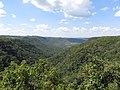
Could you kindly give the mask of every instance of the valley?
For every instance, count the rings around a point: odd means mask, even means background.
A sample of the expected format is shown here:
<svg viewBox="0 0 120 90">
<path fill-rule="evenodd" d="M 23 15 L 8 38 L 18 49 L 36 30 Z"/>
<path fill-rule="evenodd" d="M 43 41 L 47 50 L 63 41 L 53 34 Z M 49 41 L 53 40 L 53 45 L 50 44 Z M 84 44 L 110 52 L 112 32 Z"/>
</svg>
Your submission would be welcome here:
<svg viewBox="0 0 120 90">
<path fill-rule="evenodd" d="M 119 90 L 120 86 L 120 37 L 118 36 L 100 37 L 86 39 L 84 38 L 53 38 L 49 37 L 27 36 L 0 36 L 0 85 L 0 89 L 19 89 L 26 90 L 24 89 L 31 90 L 41 90 L 39 89 L 46 90 L 99 90 L 104 90 L 102 89 L 109 90 Z"/>
</svg>

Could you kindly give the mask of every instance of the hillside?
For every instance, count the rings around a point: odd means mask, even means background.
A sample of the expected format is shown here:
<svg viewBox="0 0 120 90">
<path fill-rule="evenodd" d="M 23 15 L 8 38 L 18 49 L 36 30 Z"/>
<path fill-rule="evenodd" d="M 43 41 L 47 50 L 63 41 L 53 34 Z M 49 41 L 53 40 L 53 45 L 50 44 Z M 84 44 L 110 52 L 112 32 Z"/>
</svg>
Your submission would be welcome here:
<svg viewBox="0 0 120 90">
<path fill-rule="evenodd" d="M 19 39 L 24 40 L 24 41 L 29 43 L 33 45 L 39 49 L 40 49 L 44 52 L 42 53 L 45 53 L 46 57 L 47 57 L 51 56 L 57 52 L 61 51 L 66 48 L 70 47 L 75 44 L 79 44 L 84 42 L 88 40 L 87 38 L 58 38 L 54 37 L 56 38 L 52 37 L 46 37 L 32 36 L 29 36 L 25 37 L 19 37 Z"/>
<path fill-rule="evenodd" d="M 36 47 L 40 48 L 40 46 L 45 46 L 43 48 L 47 47 L 46 46 L 50 48 L 50 47 L 54 47 L 52 46 L 59 48 L 57 47 L 61 48 L 65 48 L 68 47 L 73 44 L 77 44 L 82 43 L 88 40 L 88 38 L 67 38 L 53 37 L 47 37 L 33 36 L 0 36 L 0 38 L 5 38 L 18 39 L 23 40 L 30 43 L 35 45 Z"/>
<path fill-rule="evenodd" d="M 35 46 L 21 40 L 16 39 L 0 38 L 0 66 L 1 66 L 0 70 L 4 69 L 1 67 L 5 67 L 9 66 L 10 62 L 13 61 L 14 61 L 19 64 L 19 62 L 20 64 L 22 60 L 26 60 L 28 63 L 32 63 L 39 59 L 40 58 L 45 58 L 45 56 L 43 52 L 39 49 L 35 47 Z"/>
<path fill-rule="evenodd" d="M 88 40 L 87 38 L 60 38 L 46 37 L 32 36 L 0 36 L 1 39 L 5 39 L 14 40 L 15 39 L 20 40 L 24 42 L 28 43 L 39 49 L 44 53 L 45 57 L 49 57 L 53 55 L 55 53 L 61 51 L 66 48 L 73 46 L 71 45 L 82 43 Z"/>
<path fill-rule="evenodd" d="M 51 62 L 52 60 L 54 64 L 55 63 L 56 66 L 62 69 L 63 69 L 63 67 L 70 69 L 72 68 L 74 71 L 74 68 L 78 68 L 79 70 L 79 68 L 83 63 L 87 63 L 87 62 L 89 58 L 89 56 L 96 56 L 102 59 L 106 59 L 111 60 L 111 61 L 120 59 L 120 38 L 119 36 L 117 37 L 104 37 L 96 38 L 92 38 L 86 42 L 82 44 L 73 46 L 67 49 L 66 49 L 62 52 L 50 58 Z"/>
<path fill-rule="evenodd" d="M 108 83 L 114 81 L 115 78 L 119 78 L 118 77 L 113 75 L 117 75 L 120 76 L 120 71 L 116 68 L 119 68 L 120 70 L 120 36 L 117 37 L 108 37 L 92 38 L 86 42 L 82 44 L 73 46 L 54 56 L 49 59 L 54 65 L 57 69 L 59 73 L 60 77 L 64 78 L 66 82 L 67 81 L 70 82 L 74 82 L 74 80 L 77 80 L 77 82 L 82 79 L 86 81 L 85 72 L 90 74 L 87 75 L 91 77 L 92 77 L 90 72 L 89 71 L 87 72 L 87 70 L 93 70 L 96 75 L 99 73 L 98 78 L 103 78 L 104 77 L 104 83 L 107 83 L 108 86 Z M 112 81 L 109 81 L 110 78 L 111 80 L 112 75 L 114 79 Z M 100 81 L 103 85 L 102 81 L 103 79 Z M 109 74 L 106 76 L 103 75 L 107 75 L 105 73 Z M 115 73 L 116 71 L 117 73 L 117 74 Z M 84 70 L 87 69 L 86 71 Z M 119 75 L 118 73 L 119 71 Z M 97 78 L 96 76 L 95 77 Z"/>
<path fill-rule="evenodd" d="M 71 42 L 68 40 L 73 40 L 73 39 L 66 40 L 68 39 L 62 38 L 52 38 L 46 37 L 30 36 L 0 36 L 0 65 L 4 67 L 9 66 L 9 65 L 11 61 L 16 61 L 14 62 L 19 63 L 23 60 L 26 60 L 28 64 L 29 63 L 33 63 L 39 59 L 43 58 L 47 58 L 53 55 L 53 54 L 58 52 L 69 46 L 67 45 L 71 46 L 72 41 Z M 86 40 L 80 39 L 74 39 L 76 40 L 78 40 L 73 42 L 75 43 L 80 43 Z M 1 70 L 3 69 L 2 67 Z"/>
<path fill-rule="evenodd" d="M 6 60 L 8 60 L 9 64 L 5 69 L 0 72 L 0 89 L 4 90 L 5 89 L 18 89 L 27 90 L 25 89 L 32 90 L 119 90 L 120 88 L 120 36 L 116 36 L 112 37 L 104 37 L 92 38 L 85 42 L 81 44 L 77 44 L 75 43 L 81 42 L 77 39 L 70 39 L 71 44 L 69 44 L 70 46 L 62 47 L 67 43 L 65 38 L 60 41 L 60 38 L 54 38 L 32 37 L 6 37 L 8 38 L 3 37 L 0 39 L 1 41 L 1 58 L 0 62 L 1 66 L 6 65 Z M 29 61 L 29 57 L 33 57 L 35 60 L 36 55 L 40 55 L 40 60 L 36 59 L 37 62 L 31 64 L 27 63 Z M 18 59 L 22 57 L 22 59 L 21 60 L 25 58 L 27 60 L 24 60 L 20 63 L 16 64 L 17 60 L 20 61 Z M 46 51 L 47 49 L 52 51 L 49 52 L 53 54 L 48 57 Z M 58 48 L 55 54 L 53 50 L 52 48 Z M 9 55 L 9 59 L 2 59 L 4 56 L 8 58 Z M 19 51 L 19 53 L 14 52 L 16 56 L 15 57 L 13 51 Z M 21 56 L 21 57 L 15 58 L 18 56 L 16 55 Z M 56 44 L 61 43 L 63 44 L 58 45 Z M 10 62 L 15 60 L 15 62 Z M 69 41 L 68 38 L 67 41 Z M 20 53 L 23 52 L 25 53 Z"/>
</svg>

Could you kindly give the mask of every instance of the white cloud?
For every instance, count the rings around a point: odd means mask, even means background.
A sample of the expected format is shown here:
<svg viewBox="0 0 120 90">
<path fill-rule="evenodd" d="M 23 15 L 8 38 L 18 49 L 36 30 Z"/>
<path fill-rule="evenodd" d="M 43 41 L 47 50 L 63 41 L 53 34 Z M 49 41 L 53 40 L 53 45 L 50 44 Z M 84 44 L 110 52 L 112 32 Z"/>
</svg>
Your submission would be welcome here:
<svg viewBox="0 0 120 90">
<path fill-rule="evenodd" d="M 6 11 L 5 11 L 2 9 L 0 9 L 0 17 L 4 17 L 6 15 Z"/>
<path fill-rule="evenodd" d="M 45 25 L 40 26 L 42 25 L 39 26 L 41 27 L 34 29 L 34 30 L 32 34 L 33 36 L 33 34 L 36 35 L 41 36 L 56 37 L 90 37 L 105 36 L 111 36 L 118 35 L 120 34 L 120 30 L 119 28 L 105 27 L 104 26 L 94 27 L 96 26 L 87 28 L 85 27 L 62 27 L 52 28 L 48 27 L 48 24 L 46 28 L 44 28 Z"/>
<path fill-rule="evenodd" d="M 36 28 L 39 29 L 47 29 L 48 27 L 48 25 L 46 24 L 40 24 L 36 25 Z"/>
<path fill-rule="evenodd" d="M 4 5 L 0 0 L 0 17 L 4 17 L 6 15 L 6 11 L 2 9 L 4 6 Z"/>
<path fill-rule="evenodd" d="M 65 17 L 88 17 L 93 15 L 90 10 L 92 9 L 92 2 L 89 0 L 23 0 L 23 3 L 29 3 L 29 2 L 31 3 L 38 8 L 39 8 L 45 11 L 54 12 L 61 12 L 63 13 Z"/>
<path fill-rule="evenodd" d="M 65 20 L 67 19 L 62 19 L 57 23 L 62 24 L 67 24 L 69 23 Z"/>
<path fill-rule="evenodd" d="M 113 8 L 113 12 L 114 11 L 120 10 L 120 6 L 117 6 Z"/>
<path fill-rule="evenodd" d="M 0 27 L 3 27 L 4 25 L 5 24 L 0 24 Z"/>
<path fill-rule="evenodd" d="M 62 32 L 69 32 L 69 28 L 67 27 L 58 27 L 57 30 L 59 31 L 60 30 Z"/>
<path fill-rule="evenodd" d="M 34 18 L 31 18 L 30 21 L 33 22 L 37 19 Z"/>
<path fill-rule="evenodd" d="M 11 14 L 12 18 L 16 18 L 16 15 L 15 14 Z"/>
<path fill-rule="evenodd" d="M 99 10 L 104 11 L 110 10 L 109 9 L 109 7 L 104 7 Z"/>
<path fill-rule="evenodd" d="M 27 35 L 28 34 L 23 28 L 19 28 L 9 27 L 4 25 L 3 27 L 0 27 L 0 35 Z"/>
<path fill-rule="evenodd" d="M 25 26 L 28 24 L 24 23 L 20 25 Z"/>
<path fill-rule="evenodd" d="M 31 0 L 23 0 L 23 3 L 27 3 Z"/>
<path fill-rule="evenodd" d="M 85 22 L 85 24 L 90 24 L 90 22 Z"/>
<path fill-rule="evenodd" d="M 120 17 L 120 10 L 116 12 L 114 16 L 119 17 Z"/>
<path fill-rule="evenodd" d="M 48 33 L 53 33 L 49 31 L 51 31 L 48 26 L 47 24 L 39 24 L 37 25 L 36 25 L 32 33 L 33 35 L 37 35 L 40 34 L 40 36 L 43 35 L 48 35 Z"/>
<path fill-rule="evenodd" d="M 3 8 L 4 6 L 4 5 L 0 0 L 0 8 Z"/>
<path fill-rule="evenodd" d="M 0 35 L 36 35 L 40 36 L 55 37 L 92 37 L 103 36 L 107 36 L 120 35 L 120 28 L 115 28 L 107 26 L 105 26 L 107 27 L 103 26 L 95 27 L 97 26 L 91 27 L 60 27 L 54 28 L 50 27 L 46 24 L 30 25 L 21 26 L 17 27 L 5 25 L 1 24 L 0 27 L 1 25 L 0 30 Z M 29 27 L 30 26 L 32 27 Z"/>
<path fill-rule="evenodd" d="M 52 1 L 50 4 L 49 1 L 45 0 L 41 1 L 42 0 L 31 0 L 31 3 L 38 8 L 43 9 L 45 11 L 53 11 L 53 9 L 57 6 L 53 6 L 53 4 L 52 3 L 55 3 L 53 2 L 57 0 L 51 0 Z"/>
<path fill-rule="evenodd" d="M 12 26 L 12 24 L 7 24 L 8 26 Z"/>
<path fill-rule="evenodd" d="M 113 11 L 117 11 L 116 12 L 114 15 L 114 16 L 119 17 L 120 17 L 120 6 L 117 6 L 113 8 Z"/>
<path fill-rule="evenodd" d="M 108 27 L 104 27 L 100 26 L 98 27 L 93 27 L 89 29 L 92 31 L 94 31 L 100 33 L 98 32 L 104 33 L 102 32 L 107 32 L 112 28 Z"/>
</svg>

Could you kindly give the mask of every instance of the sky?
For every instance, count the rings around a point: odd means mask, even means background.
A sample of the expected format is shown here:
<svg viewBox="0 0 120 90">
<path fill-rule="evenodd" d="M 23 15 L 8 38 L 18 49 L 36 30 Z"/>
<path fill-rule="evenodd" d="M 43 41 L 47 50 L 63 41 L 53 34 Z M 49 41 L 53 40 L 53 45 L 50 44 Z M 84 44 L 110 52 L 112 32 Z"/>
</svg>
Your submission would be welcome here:
<svg viewBox="0 0 120 90">
<path fill-rule="evenodd" d="M 28 36 L 35 36 L 54 37 L 90 37 L 109 36 L 116 36 L 120 35 L 120 0 L 0 0 L 0 35 L 7 35 Z"/>
</svg>

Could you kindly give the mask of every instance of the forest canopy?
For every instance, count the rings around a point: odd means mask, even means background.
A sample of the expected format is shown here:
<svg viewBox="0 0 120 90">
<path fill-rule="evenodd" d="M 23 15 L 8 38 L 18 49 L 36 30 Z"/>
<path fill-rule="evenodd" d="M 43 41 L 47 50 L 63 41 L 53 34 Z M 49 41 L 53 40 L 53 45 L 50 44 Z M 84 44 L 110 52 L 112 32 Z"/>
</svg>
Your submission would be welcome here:
<svg viewBox="0 0 120 90">
<path fill-rule="evenodd" d="M 66 48 L 62 49 L 56 47 L 58 51 L 52 51 L 51 50 L 52 54 L 49 54 L 49 57 L 45 55 L 45 53 L 43 49 L 40 50 L 40 48 L 38 44 L 36 45 L 26 42 L 22 39 L 18 39 L 4 38 L 6 37 L 0 38 L 0 90 L 119 90 L 120 88 L 120 39 L 119 35 L 114 37 L 108 37 L 92 38 L 85 42 L 81 44 L 76 44 Z M 51 45 L 52 46 L 47 46 L 49 47 L 53 46 Z"/>
</svg>

